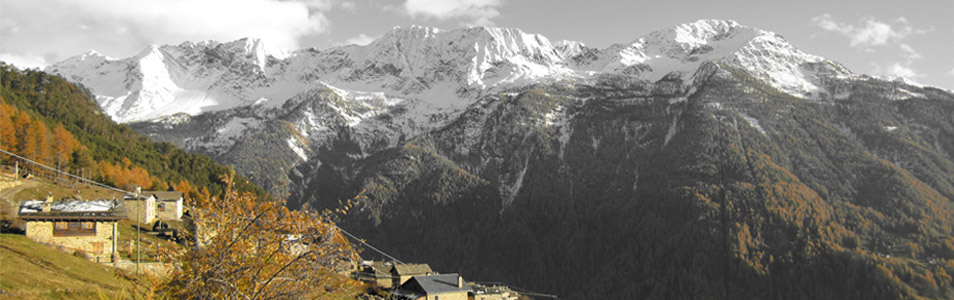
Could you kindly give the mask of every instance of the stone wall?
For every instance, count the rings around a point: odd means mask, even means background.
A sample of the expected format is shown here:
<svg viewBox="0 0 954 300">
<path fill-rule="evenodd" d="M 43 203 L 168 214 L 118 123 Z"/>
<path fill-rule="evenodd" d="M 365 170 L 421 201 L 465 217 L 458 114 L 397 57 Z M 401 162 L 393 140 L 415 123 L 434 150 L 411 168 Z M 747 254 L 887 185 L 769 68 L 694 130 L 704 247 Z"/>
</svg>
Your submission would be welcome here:
<svg viewBox="0 0 954 300">
<path fill-rule="evenodd" d="M 142 207 L 142 213 L 139 218 L 141 224 L 151 224 L 155 220 L 156 214 L 156 203 L 155 198 L 149 197 L 144 200 L 124 200 L 128 219 L 132 221 L 137 221 L 137 215 L 140 211 L 140 204 Z"/>
<path fill-rule="evenodd" d="M 167 263 L 146 262 L 140 264 L 139 271 L 157 277 L 166 277 L 172 272 L 173 268 L 173 264 Z M 112 264 L 111 265 L 117 268 L 128 272 L 135 273 L 137 269 L 136 263 L 133 261 L 128 261 L 124 260 L 124 261 L 117 262 Z"/>
<path fill-rule="evenodd" d="M 4 190 L 6 189 L 15 187 L 23 183 L 23 181 L 16 181 L 5 177 L 2 179 L 0 179 L 0 190 Z"/>
<path fill-rule="evenodd" d="M 26 236 L 36 242 L 61 248 L 69 252 L 81 251 L 89 258 L 94 261 L 104 262 L 108 262 L 112 261 L 113 237 L 113 225 L 116 222 L 95 222 L 95 235 L 87 236 L 53 236 L 53 222 L 49 221 L 29 221 L 26 225 Z"/>
<path fill-rule="evenodd" d="M 453 292 L 443 293 L 436 295 L 429 295 L 425 298 L 428 300 L 468 300 L 467 292 Z"/>
<path fill-rule="evenodd" d="M 176 221 L 181 219 L 183 212 L 182 204 L 182 200 L 175 201 L 157 201 L 157 205 L 156 212 L 158 219 L 166 221 L 171 220 Z"/>
</svg>

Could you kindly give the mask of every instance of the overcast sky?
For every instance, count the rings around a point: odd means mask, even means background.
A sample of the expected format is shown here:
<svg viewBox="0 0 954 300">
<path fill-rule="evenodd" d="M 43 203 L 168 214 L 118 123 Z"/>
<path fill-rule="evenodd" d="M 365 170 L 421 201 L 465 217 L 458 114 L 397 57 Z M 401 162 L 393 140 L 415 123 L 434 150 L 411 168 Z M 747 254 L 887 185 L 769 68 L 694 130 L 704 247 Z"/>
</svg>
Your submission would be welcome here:
<svg viewBox="0 0 954 300">
<path fill-rule="evenodd" d="M 394 27 L 415 24 L 446 29 L 476 25 L 519 28 L 530 33 L 540 33 L 554 41 L 565 39 L 581 41 L 592 47 L 605 47 L 611 44 L 629 42 L 646 33 L 703 18 L 732 19 L 745 25 L 778 32 L 798 48 L 842 63 L 855 72 L 877 75 L 902 76 L 923 83 L 954 89 L 954 0 L 903 0 L 887 1 L 863 0 L 806 0 L 792 1 L 770 0 L 692 1 L 679 0 L 651 1 L 621 0 L 610 1 L 588 0 L 186 0 L 3 0 L 0 4 L 0 60 L 24 67 L 41 67 L 91 49 L 113 57 L 127 57 L 135 54 L 151 44 L 176 44 L 186 41 L 214 40 L 229 41 L 248 36 L 261 38 L 271 45 L 287 49 L 307 47 L 325 48 L 348 43 L 367 43 Z"/>
</svg>

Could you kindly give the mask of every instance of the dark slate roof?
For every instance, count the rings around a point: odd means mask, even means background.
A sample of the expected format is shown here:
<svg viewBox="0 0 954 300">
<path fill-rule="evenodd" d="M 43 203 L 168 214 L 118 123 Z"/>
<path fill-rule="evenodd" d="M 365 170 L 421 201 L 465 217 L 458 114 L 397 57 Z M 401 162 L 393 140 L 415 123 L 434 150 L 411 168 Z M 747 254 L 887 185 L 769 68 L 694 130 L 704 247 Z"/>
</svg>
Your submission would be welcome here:
<svg viewBox="0 0 954 300">
<path fill-rule="evenodd" d="M 403 293 L 422 294 L 430 295 L 452 292 L 465 292 L 473 290 L 465 284 L 464 287 L 457 287 L 459 274 L 441 274 L 439 275 L 434 275 L 414 276 L 399 288 Z"/>
<path fill-rule="evenodd" d="M 392 271 L 398 275 L 423 275 L 431 273 L 434 273 L 428 264 L 398 264 L 393 267 Z"/>
<path fill-rule="evenodd" d="M 384 262 L 373 262 L 371 265 L 373 270 L 376 277 L 390 277 L 390 274 L 388 272 L 391 266 L 390 263 Z"/>
<path fill-rule="evenodd" d="M 39 200 L 22 201 L 18 216 L 25 220 L 118 220 L 126 218 L 126 212 L 125 207 L 121 201 L 111 200 L 97 200 L 87 201 L 79 200 L 59 201 L 49 202 L 50 210 L 45 212 L 41 210 L 44 202 L 45 201 Z"/>
<path fill-rule="evenodd" d="M 156 199 L 161 201 L 166 200 L 177 200 L 183 198 L 183 192 L 175 191 L 143 191 L 142 194 L 145 195 L 155 195 Z"/>
</svg>

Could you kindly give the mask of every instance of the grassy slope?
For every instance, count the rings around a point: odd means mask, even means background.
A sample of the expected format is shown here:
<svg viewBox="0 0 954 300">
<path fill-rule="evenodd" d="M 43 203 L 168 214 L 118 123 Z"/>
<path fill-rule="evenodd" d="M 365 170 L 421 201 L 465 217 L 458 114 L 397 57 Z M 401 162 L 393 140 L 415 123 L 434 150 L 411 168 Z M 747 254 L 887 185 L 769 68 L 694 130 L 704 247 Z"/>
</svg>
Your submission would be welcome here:
<svg viewBox="0 0 954 300">
<path fill-rule="evenodd" d="M 99 299 L 103 297 L 111 299 L 122 298 L 129 295 L 129 291 L 133 285 L 127 281 L 125 276 L 116 269 L 65 253 L 53 247 L 36 243 L 21 235 L 1 234 L 0 239 L 0 285 L 3 290 L 2 298 L 19 299 L 35 299 L 39 298 L 56 299 Z"/>
<path fill-rule="evenodd" d="M 46 298 L 63 299 L 99 299 L 100 293 L 111 299 L 131 294 L 121 292 L 123 288 L 128 289 L 131 284 L 118 284 L 123 280 L 112 267 L 101 265 L 76 257 L 52 247 L 35 243 L 21 235 L 5 234 L 0 245 L 3 252 L 0 264 L 3 295 L 18 299 Z M 16 204 L 23 200 L 42 199 L 51 192 L 55 199 L 78 195 L 84 199 L 120 198 L 121 194 L 100 187 L 81 185 L 58 184 L 42 179 L 21 179 L 25 183 L 14 188 L 0 191 L 3 219 L 13 221 L 16 227 L 22 228 L 22 224 L 16 218 Z M 136 255 L 135 247 L 126 247 L 136 239 L 136 228 L 134 220 L 119 221 L 119 251 L 122 259 L 135 261 Z M 179 245 L 147 233 L 151 226 L 144 226 L 142 247 L 143 263 L 156 261 L 157 243 L 166 251 Z M 52 272 L 61 276 L 48 276 Z M 6 176 L 0 180 L 10 180 Z"/>
<path fill-rule="evenodd" d="M 40 200 L 45 199 L 47 195 L 52 194 L 55 200 L 62 199 L 66 197 L 73 197 L 78 196 L 86 200 L 122 198 L 122 194 L 114 191 L 90 185 L 82 184 L 71 184 L 65 183 L 57 184 L 51 181 L 40 178 L 34 178 L 32 179 L 20 179 L 21 184 L 15 187 L 3 190 L 0 190 L 0 220 L 8 221 L 16 228 L 23 229 L 23 224 L 18 219 L 16 214 L 20 202 L 27 200 Z M 0 177 L 0 182 L 10 182 L 13 174 L 7 173 L 5 169 Z"/>
</svg>

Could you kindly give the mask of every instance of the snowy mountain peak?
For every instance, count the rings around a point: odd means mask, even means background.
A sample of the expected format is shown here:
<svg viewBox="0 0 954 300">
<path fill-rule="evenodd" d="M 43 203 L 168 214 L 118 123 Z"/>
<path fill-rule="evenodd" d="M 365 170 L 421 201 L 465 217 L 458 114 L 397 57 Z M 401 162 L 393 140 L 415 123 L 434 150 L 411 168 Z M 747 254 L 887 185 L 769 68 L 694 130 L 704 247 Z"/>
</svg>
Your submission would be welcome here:
<svg viewBox="0 0 954 300">
<path fill-rule="evenodd" d="M 91 49 L 77 56 L 80 60 L 95 59 L 109 60 L 111 58 L 94 50 Z"/>
<path fill-rule="evenodd" d="M 706 44 L 711 40 L 718 40 L 725 37 L 742 31 L 751 32 L 757 30 L 743 26 L 736 22 L 731 20 L 702 19 L 691 23 L 682 24 L 662 31 L 658 31 L 652 35 L 664 35 L 668 38 L 682 44 L 696 45 Z"/>
<path fill-rule="evenodd" d="M 113 59 L 102 54 L 94 50 L 88 50 L 80 54 L 70 57 L 59 63 L 60 64 L 64 64 L 74 66 L 77 68 L 90 68 L 105 63 L 105 62 Z"/>
<path fill-rule="evenodd" d="M 473 27 L 444 31 L 436 28 L 419 26 L 414 25 L 406 28 L 397 27 L 380 38 L 368 45 L 371 53 L 387 51 L 383 48 L 419 49 L 424 50 L 440 48 L 451 52 L 468 55 L 479 55 L 500 59 L 519 55 L 544 56 L 555 63 L 560 60 L 548 39 L 538 34 L 529 34 L 514 28 Z M 420 44 L 419 48 L 412 44 Z"/>
<path fill-rule="evenodd" d="M 427 39 L 441 32 L 439 28 L 415 25 L 412 25 L 408 27 L 397 26 L 377 40 L 394 40 L 421 39 Z"/>
<path fill-rule="evenodd" d="M 719 61 L 749 71 L 752 75 L 785 92 L 798 97 L 817 98 L 826 93 L 818 84 L 817 73 L 836 74 L 846 74 L 845 68 L 833 67 L 838 64 L 820 64 L 824 58 L 802 52 L 775 33 L 741 25 L 735 21 L 705 19 L 656 31 L 641 37 L 629 44 L 616 45 L 602 51 L 599 58 L 583 62 L 581 68 L 585 70 L 618 73 L 656 81 L 674 74 L 690 85 L 693 80 L 692 74 L 706 62 Z"/>
<path fill-rule="evenodd" d="M 159 45 L 155 44 L 148 46 L 132 57 L 138 60 L 146 59 L 152 57 L 156 57 L 156 56 L 160 57 L 163 55 Z"/>
<path fill-rule="evenodd" d="M 406 28 L 397 27 L 365 47 L 355 47 L 355 61 L 364 64 L 365 68 L 376 70 L 373 74 L 384 72 L 404 78 L 417 78 L 429 82 L 437 80 L 450 80 L 467 87 L 485 88 L 521 82 L 554 74 L 555 69 L 561 69 L 562 57 L 544 36 L 533 34 L 528 34 L 518 29 L 485 27 L 473 27 L 444 31 L 430 27 L 413 26 Z"/>
<path fill-rule="evenodd" d="M 293 96 L 321 85 L 327 84 L 355 92 L 380 93 L 413 100 L 435 111 L 455 111 L 465 107 L 481 95 L 542 81 L 588 79 L 601 74 L 621 75 L 654 83 L 664 78 L 682 78 L 682 85 L 692 85 L 701 66 L 708 62 L 718 61 L 747 71 L 755 77 L 783 91 L 799 97 L 824 98 L 823 77 L 851 74 L 837 63 L 800 51 L 775 33 L 744 26 L 734 21 L 705 19 L 652 32 L 626 44 L 617 44 L 604 49 L 589 48 L 577 41 L 550 42 L 546 37 L 514 28 L 472 27 L 449 30 L 420 26 L 396 27 L 366 46 L 350 45 L 323 50 L 305 49 L 289 53 L 273 50 L 261 39 L 247 38 L 221 43 L 215 41 L 187 42 L 172 46 L 149 46 L 134 57 L 113 60 L 94 52 L 85 53 L 56 64 L 47 69 L 90 87 L 108 114 L 122 122 L 150 119 L 176 113 L 192 114 L 255 104 L 277 107 Z"/>
</svg>

